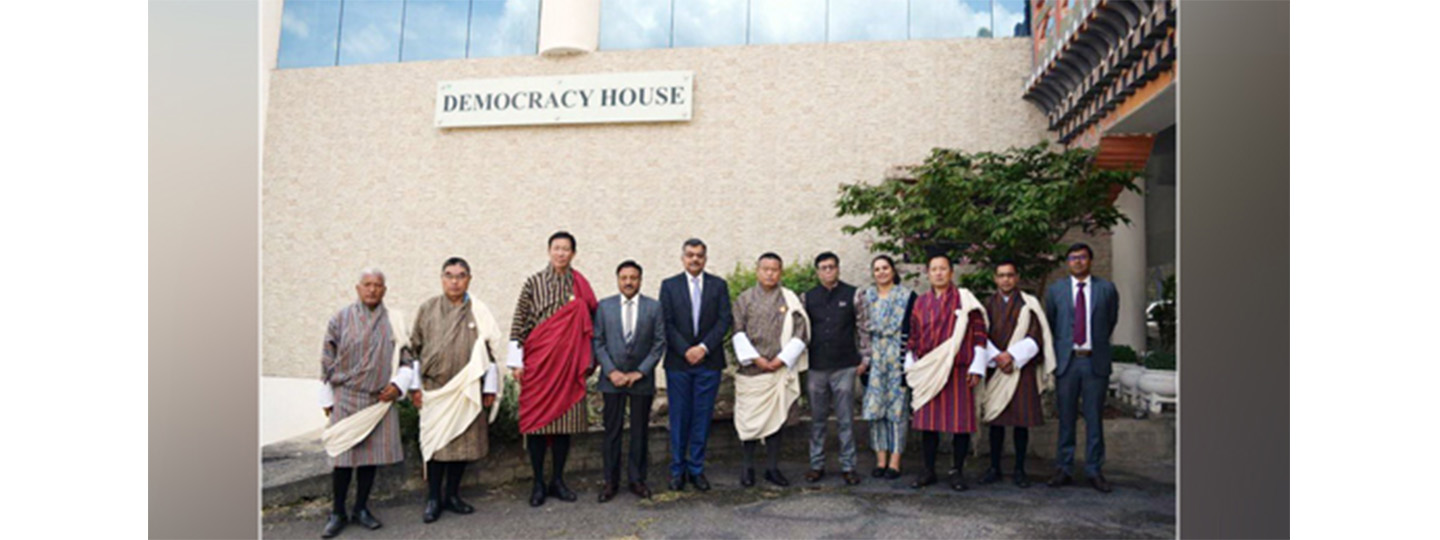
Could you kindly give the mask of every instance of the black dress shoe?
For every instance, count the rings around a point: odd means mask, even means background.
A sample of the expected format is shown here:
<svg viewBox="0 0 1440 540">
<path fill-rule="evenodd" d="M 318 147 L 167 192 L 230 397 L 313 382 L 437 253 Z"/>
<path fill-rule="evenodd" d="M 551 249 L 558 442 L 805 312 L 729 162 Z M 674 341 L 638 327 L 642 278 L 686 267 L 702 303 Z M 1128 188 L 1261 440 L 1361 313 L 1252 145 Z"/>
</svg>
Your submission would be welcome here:
<svg viewBox="0 0 1440 540">
<path fill-rule="evenodd" d="M 998 482 L 1002 480 L 1002 475 L 1000 471 L 992 468 L 987 470 L 985 475 L 977 482 L 982 485 L 986 485 Z"/>
<path fill-rule="evenodd" d="M 885 478 L 892 480 L 898 479 L 902 476 L 900 471 L 897 469 L 887 469 L 885 472 Z"/>
<path fill-rule="evenodd" d="M 1031 482 L 1026 473 L 1022 470 L 1014 471 L 1013 477 L 1013 481 L 1016 486 L 1022 488 L 1027 488 L 1031 486 Z"/>
<path fill-rule="evenodd" d="M 965 491 L 969 488 L 963 474 L 959 473 L 949 476 L 949 484 L 953 491 Z"/>
<path fill-rule="evenodd" d="M 1105 493 L 1110 493 L 1113 489 L 1111 485 L 1104 477 L 1102 473 L 1097 473 L 1094 475 L 1090 476 L 1089 480 L 1092 487 L 1098 491 Z"/>
<path fill-rule="evenodd" d="M 548 493 L 563 501 L 572 502 L 576 501 L 578 498 L 577 494 L 565 485 L 563 479 L 559 478 L 555 478 L 551 483 Z"/>
<path fill-rule="evenodd" d="M 706 492 L 710 490 L 711 486 L 704 474 L 702 472 L 701 474 L 690 476 L 690 481 L 696 488 L 698 490 L 702 492 Z"/>
<path fill-rule="evenodd" d="M 474 508 L 457 496 L 451 496 L 446 498 L 443 506 L 444 510 L 451 511 L 460 514 L 469 514 L 474 512 Z"/>
<path fill-rule="evenodd" d="M 685 477 L 682 473 L 682 476 L 672 477 L 669 482 L 668 487 L 670 491 L 683 491 L 685 484 Z"/>
<path fill-rule="evenodd" d="M 632 482 L 630 485 L 631 492 L 643 499 L 651 499 L 651 492 L 647 485 L 643 482 Z"/>
<path fill-rule="evenodd" d="M 346 526 L 348 522 L 346 516 L 342 513 L 338 513 L 332 512 L 325 526 L 322 534 L 322 538 L 332 538 L 339 534 Z"/>
<path fill-rule="evenodd" d="M 1059 487 L 1069 485 L 1073 483 L 1073 478 L 1068 473 L 1062 472 L 1058 472 L 1047 481 L 1048 487 Z"/>
<path fill-rule="evenodd" d="M 764 474 L 765 479 L 773 484 L 782 487 L 786 487 L 790 486 L 790 481 L 783 475 L 779 469 L 767 469 Z"/>
<path fill-rule="evenodd" d="M 740 482 L 742 486 L 748 488 L 754 486 L 755 482 L 755 474 L 753 469 L 747 467 L 742 473 Z"/>
<path fill-rule="evenodd" d="M 371 530 L 375 530 L 382 527 L 382 523 L 377 519 L 373 515 L 367 508 L 354 509 L 353 516 L 353 521 Z"/>
<path fill-rule="evenodd" d="M 598 497 L 598 502 L 603 503 L 607 502 L 614 498 L 619 488 L 615 484 L 606 483 L 603 488 Z"/>
<path fill-rule="evenodd" d="M 547 491 L 544 485 L 538 482 L 536 482 L 533 487 L 531 496 L 529 502 L 530 506 L 534 507 L 538 507 L 544 504 L 546 500 Z"/>
<path fill-rule="evenodd" d="M 814 483 L 820 481 L 825 475 L 823 469 L 811 469 L 805 473 L 804 477 L 806 481 L 810 483 Z"/>
<path fill-rule="evenodd" d="M 880 479 L 886 476 L 888 469 L 884 467 L 878 467 L 873 469 L 871 473 L 872 478 Z"/>
<path fill-rule="evenodd" d="M 920 489 L 937 483 L 938 479 L 933 472 L 927 472 L 920 475 L 912 482 L 911 487 L 914 489 Z"/>
<path fill-rule="evenodd" d="M 431 523 L 437 520 L 442 512 L 441 506 L 438 500 L 430 499 L 432 500 L 427 500 L 423 515 L 423 523 Z"/>
<path fill-rule="evenodd" d="M 853 471 L 842 471 L 842 477 L 846 485 L 858 485 L 861 481 L 860 477 Z"/>
</svg>

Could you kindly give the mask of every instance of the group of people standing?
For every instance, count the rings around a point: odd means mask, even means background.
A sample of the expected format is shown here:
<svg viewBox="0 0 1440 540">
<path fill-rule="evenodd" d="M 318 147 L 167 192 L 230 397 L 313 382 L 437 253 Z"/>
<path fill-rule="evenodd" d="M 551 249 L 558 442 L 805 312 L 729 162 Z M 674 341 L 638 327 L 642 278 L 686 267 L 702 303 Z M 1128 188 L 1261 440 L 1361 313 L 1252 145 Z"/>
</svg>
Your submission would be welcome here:
<svg viewBox="0 0 1440 540">
<path fill-rule="evenodd" d="M 1105 457 L 1101 414 L 1110 370 L 1110 336 L 1119 312 L 1114 285 L 1088 273 L 1093 253 L 1085 244 L 1073 244 L 1066 255 L 1070 277 L 1049 285 L 1043 303 L 1018 289 L 1017 264 L 995 264 L 996 292 L 984 301 L 954 284 L 953 262 L 943 254 L 928 259 L 926 272 L 931 289 L 921 294 L 900 283 L 893 259 L 882 254 L 871 261 L 872 284 L 861 289 L 839 280 L 839 257 L 827 251 L 814 260 L 820 284 L 799 294 L 780 284 L 784 261 L 772 252 L 756 260 L 756 284 L 731 302 L 726 280 L 704 271 L 709 248 L 694 237 L 681 246 L 684 271 L 662 281 L 658 300 L 639 293 L 644 269 L 631 259 L 616 267 L 618 294 L 598 300 L 587 279 L 570 265 L 578 248 L 574 236 L 562 230 L 548 239 L 549 265 L 525 280 L 506 340 L 487 306 L 467 293 L 472 275 L 467 261 L 454 257 L 441 264 L 442 294 L 423 301 L 412 323 L 384 306 L 385 277 L 377 268 L 363 270 L 356 288 L 359 299 L 330 318 L 323 350 L 321 405 L 330 419 L 322 439 L 333 464 L 334 505 L 322 536 L 331 538 L 352 522 L 374 530 L 382 525 L 366 506 L 377 466 L 404 461 L 394 401 L 409 398 L 420 412 L 420 444 L 428 490 L 422 521 L 433 522 L 445 512 L 468 514 L 475 509 L 458 496 L 466 464 L 487 454 L 487 429 L 507 375 L 519 380 L 519 424 L 535 475 L 530 505 L 578 499 L 563 479 L 572 436 L 589 426 L 585 382 L 599 369 L 598 390 L 603 394 L 604 484 L 598 498 L 603 504 L 619 494 L 623 469 L 629 492 L 647 499 L 648 428 L 656 387 L 656 368 L 663 362 L 668 404 L 670 448 L 669 490 L 709 490 L 704 457 L 726 357 L 723 344 L 728 333 L 736 360 L 734 425 L 743 449 L 739 483 L 746 488 L 756 483 L 755 453 L 765 446 L 764 480 L 778 486 L 791 485 L 779 467 L 781 430 L 800 394 L 800 372 L 807 372 L 810 411 L 808 483 L 825 477 L 827 423 L 833 411 L 838 426 L 840 474 L 847 485 L 860 484 L 853 424 L 857 379 L 862 380 L 861 417 L 869 423 L 876 478 L 898 479 L 908 429 L 920 430 L 924 466 L 911 485 L 916 489 L 939 483 L 936 465 L 942 432 L 953 434 L 954 462 L 946 481 L 953 490 L 969 489 L 963 471 L 972 433 L 989 423 L 990 465 L 980 484 L 1001 481 L 1004 428 L 1012 428 L 1016 456 L 1012 478 L 1021 488 L 1031 485 L 1024 467 L 1030 428 L 1043 424 L 1040 393 L 1054 387 L 1060 420 L 1059 448 L 1050 487 L 1072 483 L 1076 418 L 1083 413 L 1087 428 L 1086 476 L 1094 489 L 1111 491 L 1100 469 Z M 628 417 L 630 445 L 622 468 L 623 427 Z M 345 506 L 352 476 L 358 484 L 351 513 Z"/>
</svg>

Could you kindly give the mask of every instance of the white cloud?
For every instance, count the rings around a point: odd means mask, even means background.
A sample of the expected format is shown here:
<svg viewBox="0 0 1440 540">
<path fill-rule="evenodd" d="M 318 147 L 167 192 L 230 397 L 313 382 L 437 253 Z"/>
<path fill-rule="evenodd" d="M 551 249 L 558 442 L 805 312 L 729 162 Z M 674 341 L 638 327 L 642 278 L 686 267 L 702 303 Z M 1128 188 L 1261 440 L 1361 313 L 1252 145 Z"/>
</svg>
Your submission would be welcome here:
<svg viewBox="0 0 1440 540">
<path fill-rule="evenodd" d="M 282 14 L 282 30 L 302 39 L 309 37 L 309 25 L 303 20 L 297 17 L 288 11 Z"/>
</svg>

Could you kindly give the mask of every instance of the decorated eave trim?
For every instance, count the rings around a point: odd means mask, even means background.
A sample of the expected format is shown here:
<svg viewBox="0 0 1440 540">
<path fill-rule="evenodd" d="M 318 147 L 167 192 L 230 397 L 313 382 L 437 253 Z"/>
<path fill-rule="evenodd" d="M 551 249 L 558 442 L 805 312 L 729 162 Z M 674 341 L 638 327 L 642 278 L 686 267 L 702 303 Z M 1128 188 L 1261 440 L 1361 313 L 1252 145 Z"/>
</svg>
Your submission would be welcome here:
<svg viewBox="0 0 1440 540">
<path fill-rule="evenodd" d="M 1080 6 L 1083 11 L 1066 27 L 1061 43 L 1037 69 L 1026 88 L 1024 99 L 1034 102 L 1046 113 L 1050 130 L 1060 132 L 1061 143 L 1067 143 L 1087 127 L 1099 120 L 1099 114 L 1112 110 L 1124 98 L 1133 93 L 1135 84 L 1143 84 L 1173 64 L 1175 57 L 1175 2 L 1171 0 L 1145 1 L 1119 1 L 1097 0 Z"/>
</svg>

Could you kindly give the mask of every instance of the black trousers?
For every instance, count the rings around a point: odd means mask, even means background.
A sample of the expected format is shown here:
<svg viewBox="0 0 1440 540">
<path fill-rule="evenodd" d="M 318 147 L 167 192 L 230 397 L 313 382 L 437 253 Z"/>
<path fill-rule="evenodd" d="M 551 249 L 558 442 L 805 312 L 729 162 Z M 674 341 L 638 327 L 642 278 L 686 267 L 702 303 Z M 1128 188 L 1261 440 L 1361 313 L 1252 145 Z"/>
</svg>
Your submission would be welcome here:
<svg viewBox="0 0 1440 540">
<path fill-rule="evenodd" d="M 623 427 L 626 416 L 627 402 L 629 409 L 628 415 L 630 424 L 630 447 L 626 471 L 629 482 L 645 482 L 648 468 L 648 429 L 651 407 L 654 399 L 654 395 L 635 395 L 618 392 L 603 394 L 603 421 L 605 430 L 603 456 L 604 480 L 609 485 L 619 485 L 622 449 Z"/>
</svg>

